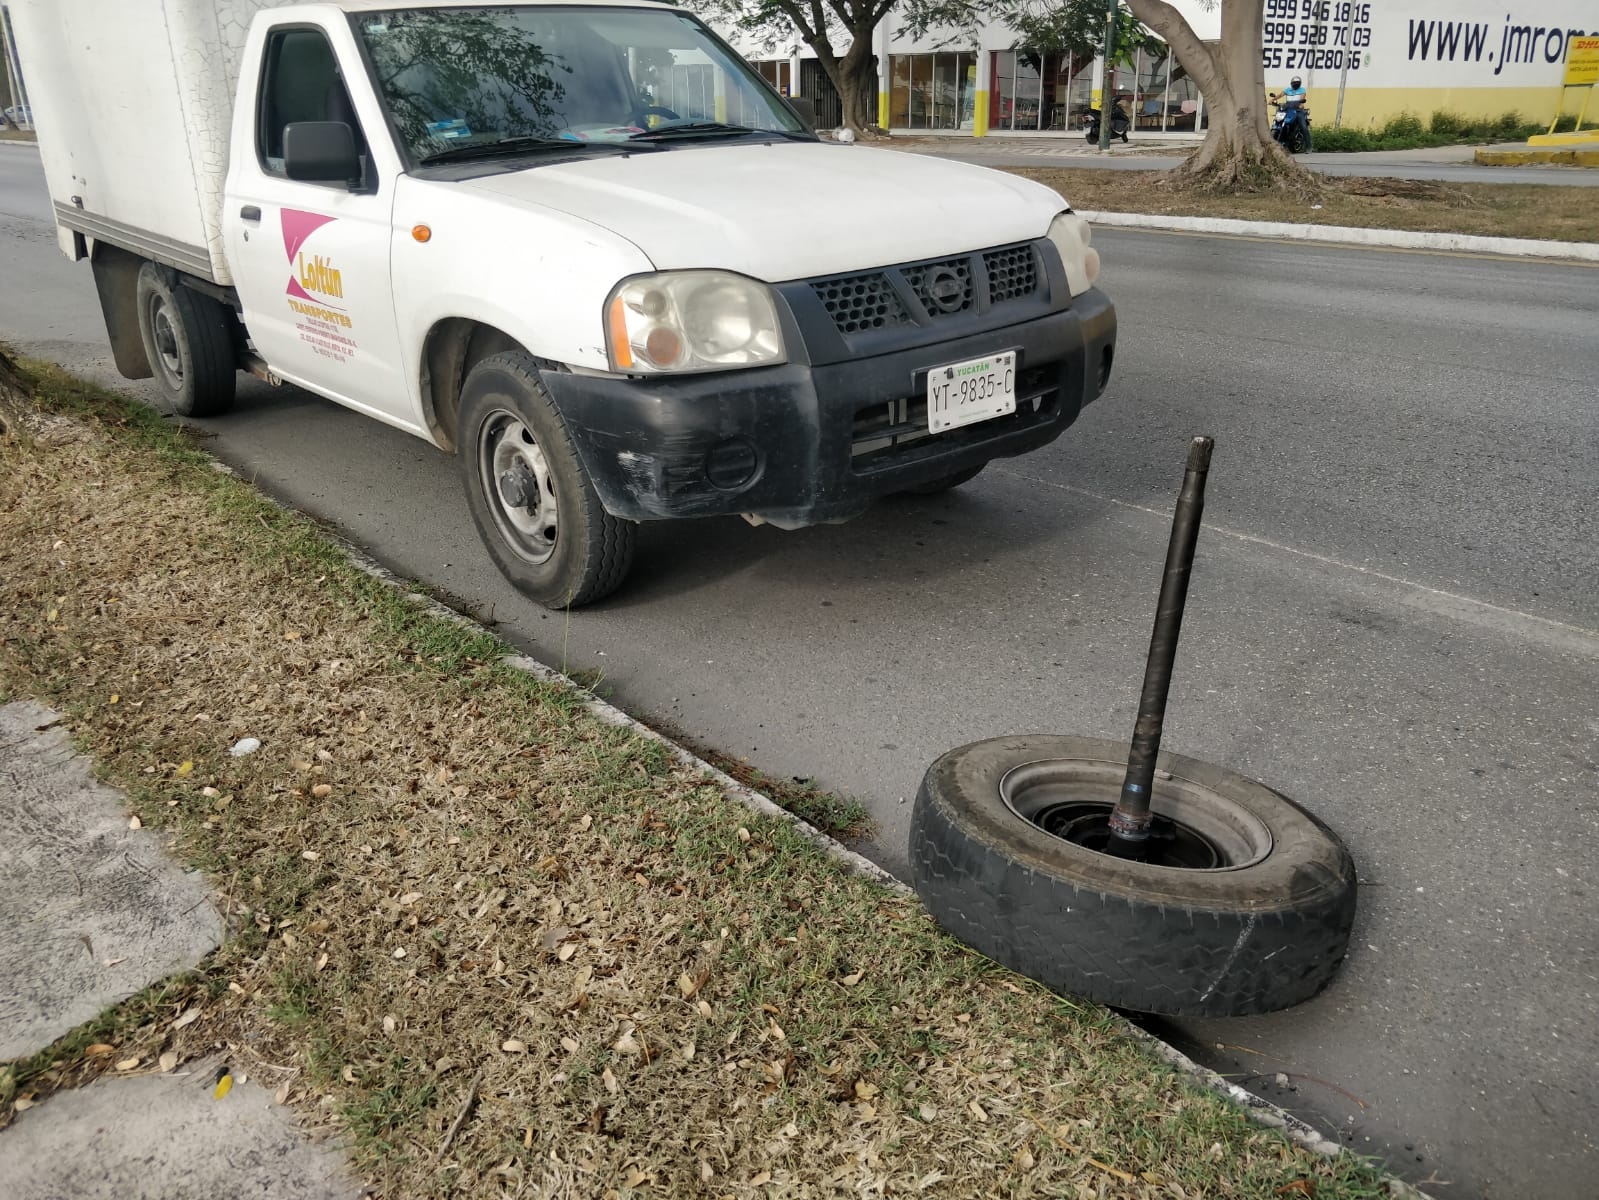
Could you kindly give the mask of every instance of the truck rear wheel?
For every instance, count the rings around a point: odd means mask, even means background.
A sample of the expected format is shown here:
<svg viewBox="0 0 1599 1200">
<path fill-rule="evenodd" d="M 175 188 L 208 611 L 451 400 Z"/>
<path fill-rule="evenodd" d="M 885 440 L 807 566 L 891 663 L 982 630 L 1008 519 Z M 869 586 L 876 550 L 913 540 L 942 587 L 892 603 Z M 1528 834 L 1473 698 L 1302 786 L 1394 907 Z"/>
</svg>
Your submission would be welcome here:
<svg viewBox="0 0 1599 1200">
<path fill-rule="evenodd" d="M 180 285 L 171 285 L 160 268 L 147 262 L 140 271 L 137 288 L 139 326 L 150 366 L 173 411 L 182 416 L 203 418 L 222 414 L 230 408 L 236 393 L 237 367 L 233 315 L 219 302 Z"/>
<path fill-rule="evenodd" d="M 536 363 L 523 352 L 505 352 L 483 360 L 469 372 L 462 391 L 458 449 L 470 509 L 484 543 L 500 570 L 519 590 L 546 608 L 573 608 L 599 600 L 616 589 L 627 576 L 634 552 L 636 525 L 607 514 L 573 446 L 564 422 L 543 386 Z"/>
</svg>

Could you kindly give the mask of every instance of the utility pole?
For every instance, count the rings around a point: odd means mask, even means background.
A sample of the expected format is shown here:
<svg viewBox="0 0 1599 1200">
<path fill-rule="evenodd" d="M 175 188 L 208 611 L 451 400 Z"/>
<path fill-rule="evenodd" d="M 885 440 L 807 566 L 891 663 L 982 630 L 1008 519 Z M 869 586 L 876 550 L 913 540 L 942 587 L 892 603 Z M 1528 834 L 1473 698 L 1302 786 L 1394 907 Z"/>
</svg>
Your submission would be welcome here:
<svg viewBox="0 0 1599 1200">
<path fill-rule="evenodd" d="M 14 46 L 14 37 L 10 22 L 10 14 L 4 2 L 0 0 L 0 58 L 4 58 L 6 76 L 11 105 L 23 107 L 29 104 L 25 91 L 20 71 L 20 62 Z"/>
<path fill-rule="evenodd" d="M 1349 5 L 1349 14 L 1346 18 L 1342 64 L 1340 71 L 1339 89 L 1334 124 L 1334 130 L 1341 128 L 1341 123 L 1350 61 L 1355 52 L 1352 46 L 1353 5 Z"/>
<path fill-rule="evenodd" d="M 1107 0 L 1106 15 L 1106 28 L 1101 95 L 1099 142 L 1100 152 L 1107 152 L 1110 144 L 1114 95 L 1114 53 L 1119 0 Z"/>
</svg>

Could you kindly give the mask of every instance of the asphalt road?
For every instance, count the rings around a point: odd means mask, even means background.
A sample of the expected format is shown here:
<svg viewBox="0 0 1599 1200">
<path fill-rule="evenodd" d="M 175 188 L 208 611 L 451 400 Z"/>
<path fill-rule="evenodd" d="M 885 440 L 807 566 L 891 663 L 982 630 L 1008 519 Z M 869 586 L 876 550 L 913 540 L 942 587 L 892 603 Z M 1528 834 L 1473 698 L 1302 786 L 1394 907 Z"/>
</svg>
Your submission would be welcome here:
<svg viewBox="0 0 1599 1200">
<path fill-rule="evenodd" d="M 1599 1099 L 1599 906 L 1599 588 L 1599 270 L 1577 266 L 1104 230 L 1096 237 L 1123 326 L 1113 387 L 1062 441 L 935 500 L 896 500 L 847 525 L 787 533 L 728 520 L 646 528 L 633 581 L 615 600 L 565 619 L 540 612 L 502 584 L 473 535 L 452 461 L 425 445 L 305 394 L 247 383 L 235 414 L 205 424 L 214 451 L 273 493 L 335 523 L 390 566 L 490 608 L 508 637 L 554 666 L 599 670 L 621 706 L 783 775 L 805 775 L 863 798 L 880 826 L 866 852 L 902 870 L 910 799 L 928 761 L 963 741 L 1025 729 L 1127 736 L 1186 438 L 1208 432 L 1218 443 L 1166 745 L 1261 778 L 1307 804 L 1344 835 L 1361 869 L 1361 907 L 1351 957 L 1327 994 L 1292 1011 L 1258 1019 L 1186 1023 L 1167 1034 L 1447 1198 L 1591 1195 Z M 106 380 L 111 371 L 89 273 L 56 255 L 33 155 L 0 146 L 0 337 Z"/>
</svg>

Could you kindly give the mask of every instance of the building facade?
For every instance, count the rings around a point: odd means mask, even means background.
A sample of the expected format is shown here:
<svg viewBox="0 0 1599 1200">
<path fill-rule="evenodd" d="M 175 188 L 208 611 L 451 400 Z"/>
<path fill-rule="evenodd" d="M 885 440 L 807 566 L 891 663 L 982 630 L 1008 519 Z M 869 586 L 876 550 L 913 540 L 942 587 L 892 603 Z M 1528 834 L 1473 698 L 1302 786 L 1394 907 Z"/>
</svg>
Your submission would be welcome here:
<svg viewBox="0 0 1599 1200">
<path fill-rule="evenodd" d="M 1550 122 L 1560 111 L 1576 112 L 1582 96 L 1560 90 L 1571 38 L 1599 34 L 1599 0 L 1266 0 L 1262 51 L 1267 90 L 1280 90 L 1296 74 L 1306 83 L 1318 124 L 1372 128 L 1406 112 L 1425 119 L 1438 110 L 1478 119 L 1513 112 L 1530 122 Z M 1100 101 L 1107 75 L 1100 57 L 1032 49 L 1001 23 L 990 23 L 977 32 L 935 31 L 916 39 L 894 12 L 878 28 L 879 124 L 894 131 L 976 136 L 1059 135 L 1080 128 L 1083 112 Z M 1118 64 L 1109 78 L 1115 97 L 1141 135 L 1191 138 L 1209 123 L 1202 94 L 1172 55 L 1141 52 L 1131 64 Z M 797 38 L 776 50 L 733 37 L 735 44 L 789 94 L 817 99 L 822 125 L 836 124 L 837 99 L 807 48 Z M 1219 37 L 1219 14 L 1195 0 L 1172 0 L 1203 40 Z"/>
</svg>

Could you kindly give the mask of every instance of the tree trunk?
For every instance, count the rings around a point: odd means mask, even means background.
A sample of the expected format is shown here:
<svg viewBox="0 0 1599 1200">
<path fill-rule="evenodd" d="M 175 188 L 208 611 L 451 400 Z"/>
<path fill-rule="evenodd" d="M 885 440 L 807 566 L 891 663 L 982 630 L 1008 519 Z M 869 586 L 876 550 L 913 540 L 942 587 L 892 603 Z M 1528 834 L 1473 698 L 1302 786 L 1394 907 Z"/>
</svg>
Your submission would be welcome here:
<svg viewBox="0 0 1599 1200">
<path fill-rule="evenodd" d="M 858 134 L 867 134 L 877 128 L 877 98 L 878 78 L 872 50 L 872 28 L 861 32 L 853 32 L 850 49 L 840 58 L 828 43 L 810 43 L 817 54 L 818 62 L 840 96 L 844 125 Z"/>
<path fill-rule="evenodd" d="M 30 384 L 15 363 L 4 350 L 0 348 L 0 437 L 9 436 L 20 423 L 19 416 L 23 404 L 30 393 Z"/>
<path fill-rule="evenodd" d="M 1126 0 L 1135 16 L 1162 37 L 1201 91 L 1210 123 L 1204 142 L 1178 171 L 1196 189 L 1219 191 L 1248 191 L 1289 189 L 1302 192 L 1318 191 L 1321 184 L 1270 138 L 1262 55 L 1264 0 L 1221 0 L 1221 44 L 1212 46 L 1201 41 L 1181 13 L 1164 0 Z"/>
</svg>

